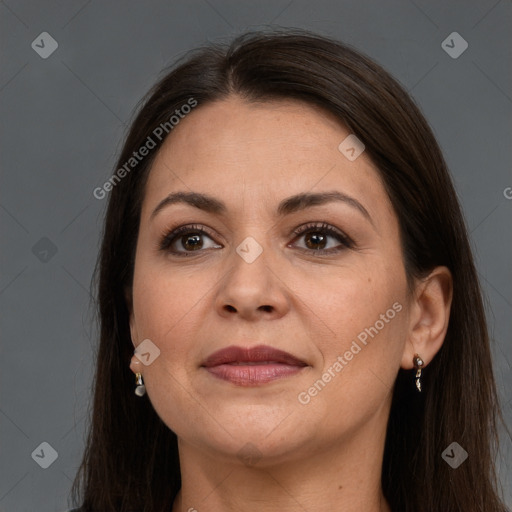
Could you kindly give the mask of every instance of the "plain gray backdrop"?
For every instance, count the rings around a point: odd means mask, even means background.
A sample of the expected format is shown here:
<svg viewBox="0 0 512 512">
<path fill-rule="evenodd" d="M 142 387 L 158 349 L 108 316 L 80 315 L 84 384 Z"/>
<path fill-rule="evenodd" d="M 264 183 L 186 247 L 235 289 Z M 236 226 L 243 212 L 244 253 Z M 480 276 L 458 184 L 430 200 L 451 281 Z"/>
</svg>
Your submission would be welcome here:
<svg viewBox="0 0 512 512">
<path fill-rule="evenodd" d="M 122 138 L 138 101 L 168 65 L 188 50 L 208 41 L 226 40 L 249 29 L 272 25 L 305 28 L 338 38 L 362 50 L 390 71 L 414 97 L 432 126 L 447 159 L 465 214 L 487 303 L 497 383 L 506 421 L 512 425 L 512 329 L 511 216 L 512 202 L 511 147 L 512 91 L 511 82 L 512 5 L 510 0 L 447 1 L 371 0 L 289 0 L 239 1 L 233 0 L 127 1 L 50 1 L 0 0 L 1 43 L 0 98 L 2 184 L 0 190 L 1 249 L 0 306 L 2 315 L 0 431 L 0 511 L 58 512 L 67 509 L 69 489 L 82 453 L 97 331 L 90 306 L 90 284 L 106 201 L 93 198 L 93 190 L 112 174 Z M 512 506 L 512 450 L 510 440 L 505 436 L 498 466 L 508 505 Z"/>
</svg>

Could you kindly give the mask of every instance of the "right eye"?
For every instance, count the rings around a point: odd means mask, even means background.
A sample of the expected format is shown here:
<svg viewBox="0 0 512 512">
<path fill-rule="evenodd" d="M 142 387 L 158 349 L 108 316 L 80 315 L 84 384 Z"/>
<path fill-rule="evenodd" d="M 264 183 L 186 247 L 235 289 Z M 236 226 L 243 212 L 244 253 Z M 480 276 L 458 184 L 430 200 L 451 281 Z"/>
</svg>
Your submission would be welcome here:
<svg viewBox="0 0 512 512">
<path fill-rule="evenodd" d="M 182 256 L 188 256 L 193 252 L 199 252 L 204 249 L 219 248 L 223 247 L 214 242 L 211 236 L 202 227 L 195 225 L 186 225 L 173 230 L 163 237 L 159 245 L 159 249 L 163 251 Z M 205 238 L 209 240 L 209 244 L 205 245 Z"/>
</svg>

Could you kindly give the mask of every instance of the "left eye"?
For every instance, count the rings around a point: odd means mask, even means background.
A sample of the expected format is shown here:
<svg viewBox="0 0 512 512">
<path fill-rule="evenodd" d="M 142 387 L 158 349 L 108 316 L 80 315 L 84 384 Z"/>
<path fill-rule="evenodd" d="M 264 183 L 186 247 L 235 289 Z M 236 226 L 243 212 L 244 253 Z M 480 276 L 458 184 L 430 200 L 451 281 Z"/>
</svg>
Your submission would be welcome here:
<svg viewBox="0 0 512 512">
<path fill-rule="evenodd" d="M 211 237 L 206 234 L 202 229 L 193 229 L 185 227 L 185 229 L 178 229 L 166 236 L 164 238 L 160 246 L 161 250 L 166 250 L 175 253 L 184 253 L 198 251 L 204 249 L 215 248 L 219 248 L 223 247 L 214 242 Z M 210 243 L 205 243 L 205 239 L 209 240 Z"/>
<path fill-rule="evenodd" d="M 303 244 L 293 244 L 302 249 L 308 251 L 320 253 L 327 252 L 336 252 L 345 248 L 351 247 L 351 242 L 349 238 L 340 232 L 328 226 L 313 226 L 302 230 L 298 230 L 294 233 L 299 236 L 295 239 L 297 240 L 303 239 Z"/>
</svg>

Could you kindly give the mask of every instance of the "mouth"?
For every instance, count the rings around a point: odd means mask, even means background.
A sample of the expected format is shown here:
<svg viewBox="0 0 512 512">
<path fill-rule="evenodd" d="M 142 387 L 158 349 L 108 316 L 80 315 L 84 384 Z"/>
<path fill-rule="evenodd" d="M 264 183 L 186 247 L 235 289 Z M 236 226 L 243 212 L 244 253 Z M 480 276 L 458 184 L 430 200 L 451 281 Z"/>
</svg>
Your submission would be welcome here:
<svg viewBox="0 0 512 512">
<path fill-rule="evenodd" d="M 295 375 L 308 366 L 307 363 L 286 352 L 264 345 L 260 345 L 250 348 L 246 348 L 235 346 L 231 346 L 213 353 L 200 365 L 213 376 L 240 386 L 256 386 Z"/>
</svg>

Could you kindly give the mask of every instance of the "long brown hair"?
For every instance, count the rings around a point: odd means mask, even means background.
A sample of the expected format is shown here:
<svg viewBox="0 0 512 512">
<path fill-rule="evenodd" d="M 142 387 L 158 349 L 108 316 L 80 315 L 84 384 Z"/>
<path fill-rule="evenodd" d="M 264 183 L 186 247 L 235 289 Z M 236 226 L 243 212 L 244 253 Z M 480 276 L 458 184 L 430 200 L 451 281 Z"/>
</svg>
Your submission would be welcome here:
<svg viewBox="0 0 512 512">
<path fill-rule="evenodd" d="M 200 106 L 236 94 L 250 102 L 291 97 L 330 111 L 365 144 L 367 153 L 379 170 L 399 222 L 404 261 L 409 284 L 439 265 L 446 265 L 453 274 L 454 292 L 448 331 L 443 346 L 423 372 L 423 394 L 415 393 L 412 371 L 398 370 L 387 431 L 382 473 L 383 492 L 394 511 L 432 512 L 443 511 L 502 512 L 506 509 L 499 497 L 495 463 L 498 446 L 497 421 L 502 419 L 497 396 L 482 297 L 461 209 L 444 160 L 432 132 L 418 108 L 396 80 L 367 57 L 341 43 L 303 31 L 287 30 L 245 34 L 226 46 L 211 46 L 191 52 L 160 80 L 148 94 L 132 124 L 117 165 L 118 170 L 174 112 L 193 98 Z M 73 489 L 76 502 L 82 504 L 84 512 L 169 511 L 181 484 L 176 435 L 160 420 L 146 396 L 143 400 L 134 395 L 134 379 L 128 365 L 133 352 L 129 329 L 129 302 L 141 208 L 146 179 L 161 141 L 152 135 L 158 146 L 110 188 L 100 257 L 97 264 L 100 334 L 92 414 L 86 449 Z M 444 461 L 441 454 L 454 440 L 469 452 L 469 458 L 455 470 Z"/>
</svg>

